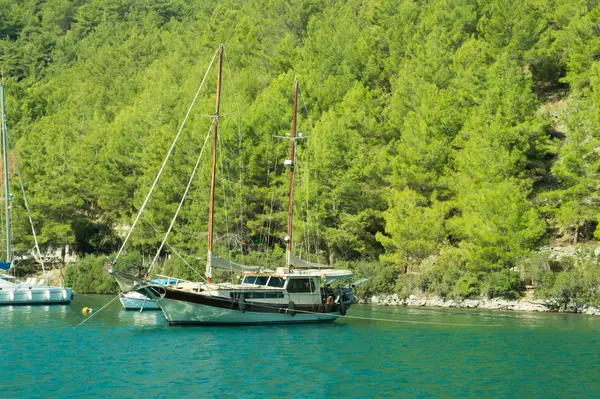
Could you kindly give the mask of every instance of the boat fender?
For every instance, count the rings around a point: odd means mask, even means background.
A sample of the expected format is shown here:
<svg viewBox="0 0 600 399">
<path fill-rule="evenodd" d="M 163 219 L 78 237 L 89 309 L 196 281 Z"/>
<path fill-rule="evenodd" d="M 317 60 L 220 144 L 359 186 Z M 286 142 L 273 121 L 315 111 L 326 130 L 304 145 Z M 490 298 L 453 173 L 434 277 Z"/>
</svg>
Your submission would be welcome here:
<svg viewBox="0 0 600 399">
<path fill-rule="evenodd" d="M 292 301 L 290 301 L 288 305 L 288 312 L 292 317 L 296 315 L 296 306 L 294 302 Z"/>
<path fill-rule="evenodd" d="M 340 314 L 345 317 L 347 309 L 345 302 L 341 301 L 340 304 Z"/>
<path fill-rule="evenodd" d="M 238 302 L 238 306 L 239 310 L 245 313 L 246 307 L 246 303 L 245 298 L 242 294 L 239 298 Z"/>
</svg>

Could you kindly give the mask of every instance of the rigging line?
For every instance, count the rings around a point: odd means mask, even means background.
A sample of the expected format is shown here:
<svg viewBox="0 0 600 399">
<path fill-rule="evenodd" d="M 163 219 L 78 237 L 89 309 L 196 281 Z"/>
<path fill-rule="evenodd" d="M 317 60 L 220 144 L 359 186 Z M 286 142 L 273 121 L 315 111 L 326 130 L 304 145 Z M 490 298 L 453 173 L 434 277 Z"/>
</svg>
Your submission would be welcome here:
<svg viewBox="0 0 600 399">
<path fill-rule="evenodd" d="M 207 282 L 202 275 L 202 274 L 192 267 L 190 263 L 188 263 L 178 251 L 171 245 L 167 242 L 166 241 L 165 244 L 175 255 L 179 257 L 181 261 L 182 261 L 193 271 L 201 278 L 206 282 Z M 144 220 L 158 233 L 162 234 L 162 233 L 149 219 L 144 216 Z"/>
<path fill-rule="evenodd" d="M 226 189 L 228 187 L 230 192 L 232 192 L 229 169 L 225 165 L 223 160 L 224 156 L 221 156 L 221 151 L 219 151 L 219 161 L 220 169 L 225 178 L 221 180 L 221 187 L 223 194 L 223 200 L 225 211 L 225 228 L 228 235 L 229 231 L 229 213 L 228 200 L 227 202 L 228 197 Z M 218 143 L 220 148 L 224 149 L 225 147 L 224 143 L 220 134 L 218 137 Z M 227 246 L 229 251 L 231 250 L 230 239 L 227 239 Z M 227 184 L 226 186 L 225 181 Z"/>
<path fill-rule="evenodd" d="M 116 296 L 103 306 L 97 311 L 96 312 L 92 312 L 92 314 L 76 326 L 78 327 L 85 323 L 86 322 L 94 316 L 99 313 L 106 308 L 118 298 L 119 298 L 119 295 L 116 295 Z"/>
<path fill-rule="evenodd" d="M 306 158 L 305 164 L 300 164 L 298 176 L 298 180 L 301 185 L 300 187 L 304 192 L 305 204 L 301 202 L 301 212 L 304 217 L 303 218 L 302 234 L 303 240 L 301 243 L 301 248 L 306 254 L 307 260 L 310 253 L 309 218 L 310 209 L 308 200 L 309 196 L 309 190 L 307 177 L 308 175 L 308 151 L 304 151 Z M 300 147 L 297 147 L 299 160 L 301 157 L 301 151 Z M 300 200 L 302 195 L 302 190 L 298 190 Z"/>
<path fill-rule="evenodd" d="M 273 217 L 273 210 L 274 206 L 275 192 L 276 188 L 274 187 L 271 192 L 271 199 L 270 210 L 267 228 L 267 237 L 271 237 L 271 232 Z M 273 171 L 273 175 L 277 177 L 277 166 L 279 162 L 279 153 L 276 151 L 272 151 L 276 154 L 276 158 Z M 271 259 L 273 250 L 267 253 L 267 263 L 266 261 L 267 266 L 270 266 Z"/>
<path fill-rule="evenodd" d="M 228 253 L 232 252 L 231 245 L 231 240 L 228 233 L 229 231 L 229 219 L 227 201 L 226 186 L 222 178 L 221 183 L 221 187 L 224 194 L 223 196 L 223 200 L 225 211 L 225 229 L 227 233 L 226 238 Z M 229 184 L 230 192 L 231 190 L 231 185 L 229 179 L 229 171 L 225 169 L 223 161 L 223 156 L 221 156 L 221 152 L 219 152 L 219 162 L 222 173 L 225 175 L 226 179 L 225 179 Z M 220 134 L 218 137 L 219 144 L 221 148 L 224 148 L 223 142 Z M 231 262 L 230 263 L 229 273 L 233 273 Z"/>
<path fill-rule="evenodd" d="M 231 71 L 227 53 L 225 53 L 225 63 L 226 69 L 229 75 L 228 83 L 230 82 L 233 94 L 234 101 L 236 108 L 237 119 L 238 141 L 238 148 L 239 156 L 238 154 L 240 174 L 239 176 L 240 182 L 239 188 L 240 198 L 240 232 L 243 232 L 244 201 L 242 196 L 243 190 L 243 186 L 242 184 L 244 180 L 243 177 L 244 165 L 243 160 L 241 155 L 242 151 L 242 140 L 243 138 L 241 130 L 241 115 L 238 97 L 233 77 L 233 73 Z"/>
<path fill-rule="evenodd" d="M 270 182 L 271 164 L 272 160 L 270 156 L 269 158 L 267 168 L 266 186 L 268 189 Z M 267 154 L 271 154 L 271 146 L 273 141 L 271 138 L 268 142 L 267 147 Z M 262 207 L 263 211 L 266 207 L 267 203 L 267 197 L 263 195 L 263 205 Z M 266 233 L 265 233 L 260 234 L 264 237 L 263 240 L 264 243 L 267 243 L 268 237 Z"/>
<path fill-rule="evenodd" d="M 9 136 L 9 141 L 10 145 L 13 149 L 13 156 L 15 163 L 15 167 L 19 181 L 22 194 L 25 206 L 27 211 L 28 217 L 32 231 L 34 242 L 34 247 L 37 252 L 39 259 L 45 278 L 48 279 L 47 273 L 42 259 L 41 250 L 40 250 L 34 225 L 31 212 L 25 193 L 24 185 L 19 166 L 18 159 L 14 150 L 14 146 L 12 141 L 12 137 Z"/>
<path fill-rule="evenodd" d="M 195 95 L 183 121 L 165 158 L 150 190 L 143 203 L 123 243 L 116 256 L 116 259 L 118 259 L 133 231 L 153 191 L 156 186 L 169 158 L 172 153 L 176 143 L 194 106 L 214 62 L 219 52 L 220 48 L 215 53 Z"/>
<path fill-rule="evenodd" d="M 219 160 L 222 171 L 226 178 L 227 186 L 232 199 L 231 202 L 231 211 L 233 216 L 235 217 L 234 206 L 235 203 L 234 198 L 234 189 L 232 188 L 233 184 L 231 177 L 232 175 L 228 165 L 223 162 L 223 157 L 220 157 Z M 227 203 L 227 193 L 225 189 L 226 187 L 225 183 L 222 180 L 221 183 L 225 199 L 224 200 L 226 211 L 225 215 L 226 221 L 226 231 L 229 232 L 229 209 Z M 242 239 L 242 230 L 243 232 L 242 226 L 236 223 L 235 226 L 237 230 L 238 235 L 237 239 Z M 219 135 L 219 142 L 222 148 L 226 148 L 225 147 L 224 143 Z M 242 215 L 240 210 L 239 218 L 242 219 Z M 231 250 L 231 247 L 228 248 Z"/>
<path fill-rule="evenodd" d="M 201 159 L 207 143 L 210 136 L 211 130 L 215 122 L 214 119 L 209 128 L 206 138 L 199 155 L 181 200 L 175 213 L 172 219 L 168 229 L 163 240 L 156 253 L 147 271 L 149 273 L 156 261 L 172 229 L 177 218 L 178 214 L 182 207 L 191 186 L 199 165 Z"/>
<path fill-rule="evenodd" d="M 306 119 L 309 123 L 313 133 L 316 132 L 315 127 L 312 120 L 308 116 L 308 110 L 305 99 L 303 95 L 304 87 L 299 89 L 299 96 L 302 102 L 303 107 L 306 114 L 307 115 Z M 319 240 L 317 239 L 318 235 L 318 231 L 312 233 L 313 234 L 315 245 L 315 253 L 319 253 Z M 315 205 L 318 210 L 319 208 L 319 204 L 318 191 L 315 187 L 315 200 L 316 204 Z M 319 213 L 317 210 L 316 217 L 316 221 L 315 225 L 317 226 L 315 230 L 319 230 L 318 229 L 320 225 L 319 220 Z M 316 159 L 316 140 L 313 140 L 313 148 L 315 155 Z M 318 181 L 316 178 L 313 180 Z M 315 175 L 316 177 L 316 170 Z"/>
</svg>

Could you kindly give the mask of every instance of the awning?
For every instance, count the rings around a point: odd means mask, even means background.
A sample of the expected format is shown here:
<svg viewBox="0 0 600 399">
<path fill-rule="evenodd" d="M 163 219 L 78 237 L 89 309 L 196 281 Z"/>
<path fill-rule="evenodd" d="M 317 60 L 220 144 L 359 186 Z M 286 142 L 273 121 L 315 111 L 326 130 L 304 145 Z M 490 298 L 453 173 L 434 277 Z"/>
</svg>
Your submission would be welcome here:
<svg viewBox="0 0 600 399">
<path fill-rule="evenodd" d="M 220 269 L 237 271 L 260 272 L 267 272 L 271 273 L 275 271 L 263 268 L 259 266 L 251 266 L 238 264 L 229 260 L 224 259 L 217 256 L 213 254 L 211 257 L 211 263 L 212 267 Z"/>
</svg>

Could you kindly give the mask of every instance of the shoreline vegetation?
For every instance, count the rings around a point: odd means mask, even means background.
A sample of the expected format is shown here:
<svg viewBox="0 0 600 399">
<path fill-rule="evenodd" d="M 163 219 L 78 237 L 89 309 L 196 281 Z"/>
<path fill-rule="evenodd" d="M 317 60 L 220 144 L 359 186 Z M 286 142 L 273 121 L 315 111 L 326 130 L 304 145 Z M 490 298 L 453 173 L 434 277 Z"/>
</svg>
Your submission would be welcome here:
<svg viewBox="0 0 600 399">
<path fill-rule="evenodd" d="M 510 271 L 515 275 L 504 282 L 505 290 L 482 291 L 478 290 L 461 291 L 461 286 L 440 274 L 433 261 L 423 273 L 398 274 L 393 278 L 386 279 L 383 273 L 368 275 L 374 267 L 385 268 L 385 264 L 342 264 L 354 270 L 357 278 L 366 277 L 371 279 L 366 285 L 358 289 L 356 303 L 393 306 L 455 308 L 470 308 L 474 309 L 580 313 L 587 315 L 600 315 L 600 298 L 598 294 L 599 284 L 593 269 L 597 267 L 600 247 L 584 245 L 555 248 L 547 248 L 522 262 L 520 271 Z M 65 282 L 78 294 L 113 294 L 118 292 L 117 285 L 107 272 L 108 258 L 103 256 L 90 256 L 83 257 L 79 262 L 67 266 L 65 270 Z M 158 274 L 164 273 L 172 276 L 190 271 L 179 263 L 168 261 L 158 266 Z M 530 276 L 526 280 L 518 277 L 519 273 L 523 276 Z M 186 274 L 185 279 L 193 279 L 192 275 Z M 57 273 L 56 269 L 51 272 Z"/>
<path fill-rule="evenodd" d="M 289 155 L 288 141 L 277 139 L 290 131 L 292 104 L 289 93 L 297 77 L 300 83 L 298 129 L 305 137 L 297 142 L 294 200 L 294 251 L 307 260 L 353 270 L 358 278 L 370 278 L 359 294 L 396 295 L 400 298 L 450 298 L 461 301 L 485 298 L 519 301 L 533 289 L 537 300 L 558 304 L 558 310 L 600 306 L 600 192 L 600 84 L 599 73 L 600 7 L 597 2 L 541 0 L 506 1 L 324 0 L 223 1 L 211 0 L 78 0 L 22 2 L 0 0 L 0 61 L 6 93 L 7 126 L 23 183 L 41 251 L 66 263 L 71 252 L 80 259 L 64 268 L 65 282 L 77 292 L 111 293 L 117 288 L 105 271 L 106 257 L 120 250 L 185 115 L 190 115 L 160 179 L 122 253 L 131 262 L 146 264 L 160 251 L 154 272 L 197 281 L 203 271 L 210 190 L 195 179 L 175 223 L 171 222 L 209 130 L 215 99 L 211 89 L 195 94 L 219 43 L 225 43 L 224 85 L 220 104 L 223 117 L 219 123 L 219 158 L 215 164 L 224 186 L 215 192 L 215 231 L 213 253 L 251 265 L 282 265 L 285 246 L 289 177 L 284 162 Z M 34 244 L 25 204 L 17 194 L 10 202 L 15 258 L 24 259 Z M 208 176 L 212 164 L 207 156 L 199 163 L 198 176 Z M 209 71 L 205 88 L 216 84 L 216 70 Z M 11 176 L 11 193 L 20 192 L 16 176 Z M 167 245 L 161 246 L 165 231 L 170 231 Z"/>
<path fill-rule="evenodd" d="M 503 310 L 525 312 L 545 312 L 568 313 L 575 313 L 592 316 L 600 316 L 600 307 L 583 304 L 574 303 L 570 304 L 563 304 L 553 301 L 548 301 L 531 298 L 524 298 L 517 300 L 509 300 L 501 298 L 458 299 L 435 297 L 420 297 L 412 295 L 408 298 L 401 298 L 396 294 L 385 294 L 381 295 L 374 295 L 367 297 L 363 296 L 357 299 L 357 304 L 366 304 L 386 306 L 424 307 L 447 308 L 486 309 L 487 310 Z"/>
</svg>

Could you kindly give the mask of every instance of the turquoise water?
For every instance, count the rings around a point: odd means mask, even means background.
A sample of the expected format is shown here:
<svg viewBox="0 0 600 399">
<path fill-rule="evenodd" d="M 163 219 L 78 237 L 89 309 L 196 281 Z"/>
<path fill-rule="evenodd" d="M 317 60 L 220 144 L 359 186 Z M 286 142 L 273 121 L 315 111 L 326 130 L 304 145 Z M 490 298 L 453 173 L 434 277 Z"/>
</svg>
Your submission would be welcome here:
<svg viewBox="0 0 600 399">
<path fill-rule="evenodd" d="M 108 296 L 77 296 L 70 306 L 0 307 L 0 349 L 2 369 L 0 373 L 0 398 L 62 398 L 101 397 L 188 398 L 489 398 L 600 398 L 600 318 L 575 315 L 355 306 L 348 313 L 350 317 L 329 325 L 235 327 L 169 327 L 160 312 L 135 312 L 122 310 L 118 301 L 83 324 L 82 307 L 88 306 L 98 309 L 112 298 Z M 358 317 L 396 320 L 372 322 Z"/>
</svg>

